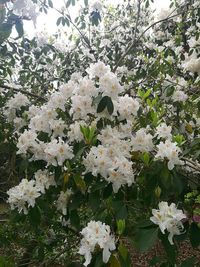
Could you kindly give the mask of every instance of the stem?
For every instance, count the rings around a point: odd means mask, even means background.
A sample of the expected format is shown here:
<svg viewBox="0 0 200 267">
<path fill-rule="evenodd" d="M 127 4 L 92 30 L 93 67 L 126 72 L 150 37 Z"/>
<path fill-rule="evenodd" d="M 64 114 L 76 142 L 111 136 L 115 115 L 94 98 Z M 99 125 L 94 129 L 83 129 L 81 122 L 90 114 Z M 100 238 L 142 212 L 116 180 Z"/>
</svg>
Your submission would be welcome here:
<svg viewBox="0 0 200 267">
<path fill-rule="evenodd" d="M 12 90 L 15 92 L 20 92 L 26 95 L 30 96 L 34 98 L 36 98 L 42 101 L 47 101 L 47 99 L 41 96 L 35 95 L 37 94 L 32 93 L 20 88 L 16 88 L 6 85 L 0 85 L 1 88 Z"/>
</svg>

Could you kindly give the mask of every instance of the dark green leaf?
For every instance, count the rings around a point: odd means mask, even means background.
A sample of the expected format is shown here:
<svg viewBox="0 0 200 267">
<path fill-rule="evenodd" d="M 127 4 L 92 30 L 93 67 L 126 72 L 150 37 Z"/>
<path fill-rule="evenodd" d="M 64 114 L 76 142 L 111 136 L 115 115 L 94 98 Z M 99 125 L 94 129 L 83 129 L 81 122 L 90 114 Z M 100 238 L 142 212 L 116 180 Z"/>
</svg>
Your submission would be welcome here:
<svg viewBox="0 0 200 267">
<path fill-rule="evenodd" d="M 196 262 L 196 258 L 195 257 L 191 257 L 187 259 L 183 262 L 182 263 L 180 267 L 193 267 L 194 266 Z"/>
<path fill-rule="evenodd" d="M 18 20 L 15 25 L 16 30 L 18 34 L 18 38 L 22 37 L 24 33 L 23 24 L 22 20 Z"/>
<path fill-rule="evenodd" d="M 144 252 L 152 248 L 155 244 L 158 239 L 158 228 L 152 227 L 154 228 L 144 228 L 138 229 L 138 230 L 135 237 L 135 242 L 136 248 L 140 250 L 142 252 Z"/>
<path fill-rule="evenodd" d="M 190 227 L 189 233 L 190 241 L 193 247 L 196 248 L 200 245 L 200 228 L 196 225 L 198 224 L 192 223 Z"/>
</svg>

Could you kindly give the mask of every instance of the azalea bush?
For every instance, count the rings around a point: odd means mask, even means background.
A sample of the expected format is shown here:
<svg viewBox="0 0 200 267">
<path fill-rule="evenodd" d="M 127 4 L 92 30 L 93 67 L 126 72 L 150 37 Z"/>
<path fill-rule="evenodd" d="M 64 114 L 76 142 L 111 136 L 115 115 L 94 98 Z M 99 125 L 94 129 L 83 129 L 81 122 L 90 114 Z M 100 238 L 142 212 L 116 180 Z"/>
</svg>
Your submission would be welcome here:
<svg viewBox="0 0 200 267">
<path fill-rule="evenodd" d="M 130 245 L 141 252 L 149 250 L 159 241 L 166 253 L 160 257 L 152 257 L 149 266 L 197 266 L 199 260 L 192 256 L 181 263 L 177 259 L 180 252 L 180 244 L 185 240 L 189 240 L 193 249 L 200 247 L 200 149 L 200 97 L 199 93 L 200 55 L 200 1 L 172 1 L 169 8 L 153 12 L 151 1 L 124 1 L 116 6 L 103 1 L 83 1 L 77 17 L 73 17 L 70 12 L 78 1 L 68 0 L 61 9 L 55 8 L 53 1 L 14 1 L 2 0 L 0 4 L 0 32 L 6 33 L 0 38 L 1 69 L 0 73 L 1 101 L 1 124 L 2 172 L 10 187 L 4 197 L 10 205 L 10 222 L 2 228 L 0 236 L 1 245 L 9 256 L 10 252 L 6 249 L 16 242 L 21 250 L 14 260 L 14 266 L 33 265 L 49 266 L 55 262 L 68 266 L 108 266 L 131 267 Z M 54 9 L 58 14 L 58 33 L 48 38 L 45 33 L 38 33 L 31 41 L 24 33 L 23 26 L 24 20 L 31 19 L 35 22 L 39 12 L 48 13 L 49 9 Z M 17 38 L 11 37 L 14 26 L 17 31 Z M 7 258 L 2 258 L 3 265 L 11 264 Z"/>
</svg>

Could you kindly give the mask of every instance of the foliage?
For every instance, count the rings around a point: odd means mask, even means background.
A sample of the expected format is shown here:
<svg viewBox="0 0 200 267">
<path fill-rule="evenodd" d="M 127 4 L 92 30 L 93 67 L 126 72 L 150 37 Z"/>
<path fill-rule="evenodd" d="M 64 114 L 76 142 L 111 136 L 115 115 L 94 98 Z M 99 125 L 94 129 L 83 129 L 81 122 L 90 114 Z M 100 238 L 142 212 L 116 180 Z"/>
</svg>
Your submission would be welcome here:
<svg viewBox="0 0 200 267">
<path fill-rule="evenodd" d="M 189 240 L 194 248 L 200 248 L 200 202 L 199 198 L 200 154 L 199 145 L 200 108 L 199 87 L 200 61 L 199 56 L 200 2 L 191 0 L 185 1 L 171 1 L 170 8 L 155 15 L 152 11 L 150 1 L 124 1 L 116 6 L 100 1 L 83 1 L 84 5 L 75 19 L 70 13 L 77 4 L 75 0 L 65 1 L 65 7 L 59 10 L 55 8 L 52 0 L 35 0 L 31 2 L 34 12 L 19 13 L 18 1 L 0 0 L 0 104 L 1 111 L 0 156 L 3 199 L 7 198 L 12 207 L 9 213 L 9 223 L 0 227 L 0 245 L 6 257 L 0 257 L 0 266 L 21 266 L 27 264 L 48 266 L 58 263 L 68 266 L 92 266 L 127 267 L 131 266 L 131 258 L 125 240 L 129 240 L 134 247 L 143 252 L 149 250 L 160 240 L 166 252 L 165 259 L 153 258 L 148 266 L 174 266 L 178 264 L 177 257 L 180 243 L 185 239 Z M 46 33 L 40 33 L 30 40 L 24 32 L 23 21 L 35 18 L 38 10 L 47 14 L 49 9 L 54 9 L 58 14 L 57 26 L 59 30 L 54 36 L 47 37 Z M 180 266 L 195 266 L 197 259 L 193 257 L 185 260 Z M 17 38 L 12 38 L 14 27 L 17 32 Z M 13 258 L 11 247 L 18 251 Z M 23 0 L 25 12 L 27 5 Z"/>
</svg>

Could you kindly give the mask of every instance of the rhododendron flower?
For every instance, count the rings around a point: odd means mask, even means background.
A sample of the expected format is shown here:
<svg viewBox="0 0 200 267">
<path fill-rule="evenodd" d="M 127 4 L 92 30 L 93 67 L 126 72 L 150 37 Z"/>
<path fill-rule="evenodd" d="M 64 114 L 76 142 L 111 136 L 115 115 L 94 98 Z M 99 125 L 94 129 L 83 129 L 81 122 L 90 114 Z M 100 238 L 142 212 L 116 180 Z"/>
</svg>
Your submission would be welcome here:
<svg viewBox="0 0 200 267">
<path fill-rule="evenodd" d="M 78 252 L 79 254 L 84 256 L 85 257 L 85 261 L 84 266 L 88 266 L 90 263 L 92 258 L 92 254 L 97 246 L 103 249 L 103 263 L 107 263 L 110 257 L 111 253 L 110 251 L 111 251 L 115 250 L 116 246 L 115 245 L 115 239 L 113 235 L 111 233 L 110 226 L 103 223 L 99 221 L 90 221 L 84 229 L 82 229 L 81 234 L 83 237 L 81 241 L 81 244 Z"/>
<path fill-rule="evenodd" d="M 183 160 L 182 162 L 179 158 L 179 153 L 181 153 L 181 151 L 179 147 L 177 147 L 176 143 L 172 143 L 170 140 L 166 140 L 165 143 L 161 142 L 160 143 L 160 144 L 156 146 L 158 149 L 158 151 L 156 155 L 155 154 L 155 158 L 168 159 L 168 169 L 171 170 L 173 169 L 175 165 L 183 165 Z"/>
<path fill-rule="evenodd" d="M 167 202 L 160 202 L 159 205 L 159 209 L 153 209 L 152 212 L 153 216 L 150 219 L 152 222 L 158 225 L 163 234 L 164 234 L 166 229 L 169 233 L 168 239 L 171 245 L 173 245 L 173 236 L 182 234 L 184 228 L 182 223 L 181 220 L 186 218 L 186 216 L 182 211 L 182 210 L 177 209 L 175 204 L 171 203 L 169 206 Z"/>
</svg>

